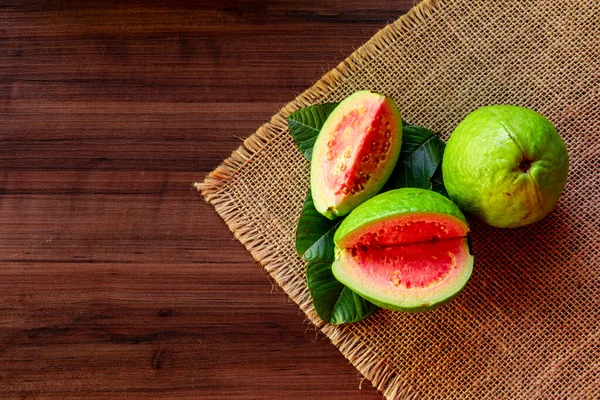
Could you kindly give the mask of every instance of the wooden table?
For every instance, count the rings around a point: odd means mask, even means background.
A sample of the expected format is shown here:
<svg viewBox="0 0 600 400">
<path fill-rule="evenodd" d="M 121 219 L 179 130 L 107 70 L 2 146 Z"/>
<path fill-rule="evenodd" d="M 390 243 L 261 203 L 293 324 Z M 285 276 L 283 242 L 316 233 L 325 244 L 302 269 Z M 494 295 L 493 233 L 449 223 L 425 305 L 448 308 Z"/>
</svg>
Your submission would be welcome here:
<svg viewBox="0 0 600 400">
<path fill-rule="evenodd" d="M 322 334 L 317 334 L 298 309 L 255 262 L 214 211 L 191 187 L 224 159 L 262 123 L 380 29 L 410 8 L 413 1 L 211 0 L 183 2 L 133 1 L 111 5 L 104 1 L 57 2 L 9 0 L 0 4 L 0 398 L 99 399 L 155 398 L 234 399 L 376 399 L 382 398 L 366 381 L 359 392 L 360 375 Z"/>
</svg>

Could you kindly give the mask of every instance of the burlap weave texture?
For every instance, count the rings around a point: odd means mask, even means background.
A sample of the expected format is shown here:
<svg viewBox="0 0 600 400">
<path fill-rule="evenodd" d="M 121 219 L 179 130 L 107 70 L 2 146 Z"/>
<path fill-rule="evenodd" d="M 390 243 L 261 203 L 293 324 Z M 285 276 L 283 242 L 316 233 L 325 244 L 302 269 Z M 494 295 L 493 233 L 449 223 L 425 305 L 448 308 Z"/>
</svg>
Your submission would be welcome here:
<svg viewBox="0 0 600 400">
<path fill-rule="evenodd" d="M 299 306 L 366 378 L 389 399 L 600 399 L 600 3 L 596 0 L 491 1 L 487 0 L 427 0 L 383 30 L 264 125 L 198 187 L 239 239 Z M 545 220 L 525 228 L 502 230 L 471 222 L 475 264 L 473 276 L 464 292 L 448 306 L 427 313 L 407 314 L 382 310 L 360 323 L 337 327 L 322 323 L 314 311 L 305 282 L 305 264 L 294 250 L 295 228 L 309 184 L 309 164 L 294 146 L 284 118 L 296 109 L 320 102 L 338 101 L 359 89 L 370 89 L 394 97 L 406 122 L 440 131 L 444 140 L 470 111 L 487 104 L 509 103 L 533 108 L 552 120 L 566 143 L 570 158 L 570 171 L 567 185 L 557 208 Z"/>
</svg>

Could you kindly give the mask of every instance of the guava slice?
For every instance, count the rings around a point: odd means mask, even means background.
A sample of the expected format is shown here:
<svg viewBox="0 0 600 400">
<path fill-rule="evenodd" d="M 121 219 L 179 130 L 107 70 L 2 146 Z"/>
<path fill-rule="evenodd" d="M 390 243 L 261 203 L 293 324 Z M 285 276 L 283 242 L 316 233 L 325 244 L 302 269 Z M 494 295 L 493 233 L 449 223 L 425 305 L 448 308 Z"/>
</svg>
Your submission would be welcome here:
<svg viewBox="0 0 600 400">
<path fill-rule="evenodd" d="M 330 219 L 347 214 L 356 207 L 379 192 L 391 174 L 398 159 L 402 142 L 402 123 L 400 114 L 396 105 L 392 98 L 368 91 L 359 91 L 342 101 L 329 116 L 322 127 L 314 145 L 311 161 L 311 189 L 315 207 L 320 213 Z"/>
<path fill-rule="evenodd" d="M 358 207 L 342 222 L 334 237 L 336 259 L 332 266 L 333 275 L 342 283 L 358 294 L 380 307 L 396 311 L 417 312 L 433 309 L 452 300 L 465 287 L 472 273 L 474 257 L 470 254 L 467 236 L 469 229 L 465 217 L 453 202 L 440 194 L 428 190 L 413 188 L 401 188 L 375 196 Z"/>
</svg>

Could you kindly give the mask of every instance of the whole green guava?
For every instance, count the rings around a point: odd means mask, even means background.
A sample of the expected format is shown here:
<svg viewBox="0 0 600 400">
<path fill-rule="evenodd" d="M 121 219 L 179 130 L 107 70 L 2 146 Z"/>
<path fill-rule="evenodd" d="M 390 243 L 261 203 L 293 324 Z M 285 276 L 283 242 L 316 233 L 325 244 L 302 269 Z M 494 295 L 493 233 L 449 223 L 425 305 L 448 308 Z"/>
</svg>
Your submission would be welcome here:
<svg viewBox="0 0 600 400">
<path fill-rule="evenodd" d="M 445 186 L 450 197 L 465 211 L 477 217 L 491 226 L 507 228 L 523 226 L 540 220 L 550 212 L 556 204 L 565 186 L 568 172 L 568 154 L 564 143 L 552 123 L 539 113 L 523 107 L 508 105 L 493 105 L 480 108 L 469 114 L 452 133 L 445 150 L 442 167 Z"/>
</svg>

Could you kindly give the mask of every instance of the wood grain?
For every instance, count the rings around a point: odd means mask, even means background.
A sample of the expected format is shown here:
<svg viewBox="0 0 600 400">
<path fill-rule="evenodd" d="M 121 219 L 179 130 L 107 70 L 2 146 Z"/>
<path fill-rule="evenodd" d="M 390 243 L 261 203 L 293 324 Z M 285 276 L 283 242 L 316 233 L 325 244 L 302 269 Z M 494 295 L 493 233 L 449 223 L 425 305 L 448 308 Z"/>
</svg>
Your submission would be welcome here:
<svg viewBox="0 0 600 400">
<path fill-rule="evenodd" d="M 0 398 L 103 399 L 161 398 L 242 399 L 380 399 L 380 395 L 365 382 L 359 392 L 360 376 L 328 341 L 307 324 L 304 317 L 234 238 L 217 214 L 191 188 L 283 105 L 333 67 L 378 30 L 412 7 L 412 1 L 244 1 L 114 2 L 98 1 L 60 2 L 0 0 L 0 315 Z"/>
</svg>

